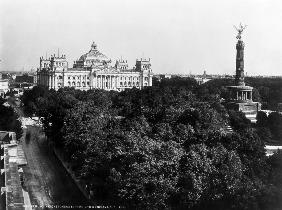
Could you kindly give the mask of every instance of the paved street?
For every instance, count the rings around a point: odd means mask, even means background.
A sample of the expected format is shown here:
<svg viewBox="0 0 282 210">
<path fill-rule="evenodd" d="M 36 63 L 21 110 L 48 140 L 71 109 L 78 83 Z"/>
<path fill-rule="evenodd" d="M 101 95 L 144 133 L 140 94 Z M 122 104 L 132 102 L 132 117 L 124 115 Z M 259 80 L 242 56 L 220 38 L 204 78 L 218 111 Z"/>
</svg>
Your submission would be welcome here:
<svg viewBox="0 0 282 210">
<path fill-rule="evenodd" d="M 82 209 L 78 206 L 85 206 L 89 204 L 61 163 L 57 159 L 52 150 L 48 147 L 48 143 L 39 131 L 41 127 L 35 127 L 27 126 L 28 128 L 24 130 L 23 136 L 20 142 L 23 148 L 27 161 L 27 165 L 23 167 L 24 177 L 23 188 L 30 200 L 31 205 L 38 206 L 32 209 L 61 209 L 67 206 L 72 207 L 72 209 Z M 23 112 L 18 108 L 14 106 L 10 103 L 20 116 L 23 117 Z M 26 138 L 27 129 L 30 131 L 30 138 Z"/>
<path fill-rule="evenodd" d="M 88 203 L 71 178 L 49 148 L 46 141 L 37 139 L 37 141 L 25 139 L 22 143 L 28 164 L 23 167 L 24 175 L 24 187 L 27 191 L 31 200 L 31 204 L 41 206 L 60 205 L 66 205 L 70 206 L 79 205 L 85 205 Z"/>
</svg>

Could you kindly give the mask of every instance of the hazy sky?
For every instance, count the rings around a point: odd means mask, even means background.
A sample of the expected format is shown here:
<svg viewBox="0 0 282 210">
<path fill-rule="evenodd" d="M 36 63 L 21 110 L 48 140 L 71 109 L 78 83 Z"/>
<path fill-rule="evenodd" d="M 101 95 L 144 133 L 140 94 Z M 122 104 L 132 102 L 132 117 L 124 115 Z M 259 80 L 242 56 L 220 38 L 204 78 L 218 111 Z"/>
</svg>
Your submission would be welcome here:
<svg viewBox="0 0 282 210">
<path fill-rule="evenodd" d="M 96 42 L 99 50 L 114 60 L 120 57 L 126 58 L 132 67 L 135 63 L 135 59 L 142 56 L 151 58 L 153 73 L 202 73 L 205 69 L 207 73 L 218 74 L 233 74 L 235 70 L 235 56 L 236 32 L 232 25 L 237 25 L 241 22 L 248 25 L 243 34 L 243 39 L 245 43 L 245 71 L 250 75 L 282 75 L 282 1 L 278 0 L 155 0 L 15 0 L 0 0 L 0 70 L 16 70 L 37 68 L 39 64 L 39 57 L 56 53 L 58 48 L 67 58 L 71 64 L 83 54 L 89 51 L 92 41 Z"/>
</svg>

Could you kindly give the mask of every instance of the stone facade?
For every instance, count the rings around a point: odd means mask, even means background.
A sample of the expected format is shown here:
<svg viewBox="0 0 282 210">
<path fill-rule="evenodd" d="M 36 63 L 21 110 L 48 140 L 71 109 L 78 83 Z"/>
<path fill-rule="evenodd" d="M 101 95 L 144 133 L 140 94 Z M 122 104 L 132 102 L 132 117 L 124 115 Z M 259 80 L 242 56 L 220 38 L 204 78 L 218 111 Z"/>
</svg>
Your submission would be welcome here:
<svg viewBox="0 0 282 210">
<path fill-rule="evenodd" d="M 147 86 L 152 86 L 152 78 L 153 76 L 150 59 L 137 59 L 135 67 L 130 69 L 126 60 L 117 60 L 113 66 L 111 60 L 97 49 L 97 46 L 94 41 L 89 52 L 82 55 L 78 60 L 74 62 L 73 67 L 69 69 L 69 65 L 65 55 L 57 56 L 53 55 L 48 59 L 41 57 L 40 60 L 40 66 L 37 72 L 37 84 L 48 88 L 57 90 L 63 87 L 73 87 L 82 90 L 88 90 L 94 88 L 121 91 L 126 89 L 135 87 L 140 89 Z"/>
<path fill-rule="evenodd" d="M 0 72 L 0 97 L 4 97 L 4 96 L 9 90 L 9 83 L 8 79 L 2 79 L 2 75 Z"/>
</svg>

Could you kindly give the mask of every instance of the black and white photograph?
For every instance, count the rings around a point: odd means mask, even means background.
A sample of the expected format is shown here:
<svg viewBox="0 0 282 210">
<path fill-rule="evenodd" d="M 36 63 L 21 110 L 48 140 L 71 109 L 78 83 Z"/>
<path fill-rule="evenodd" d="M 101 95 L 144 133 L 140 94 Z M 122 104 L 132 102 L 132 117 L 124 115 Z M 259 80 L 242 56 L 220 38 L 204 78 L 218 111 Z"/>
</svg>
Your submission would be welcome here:
<svg viewBox="0 0 282 210">
<path fill-rule="evenodd" d="M 0 0 L 0 171 L 0 210 L 120 209 L 131 210 L 282 210 L 282 7 L 282 2 L 278 0 L 81 0 Z"/>
</svg>

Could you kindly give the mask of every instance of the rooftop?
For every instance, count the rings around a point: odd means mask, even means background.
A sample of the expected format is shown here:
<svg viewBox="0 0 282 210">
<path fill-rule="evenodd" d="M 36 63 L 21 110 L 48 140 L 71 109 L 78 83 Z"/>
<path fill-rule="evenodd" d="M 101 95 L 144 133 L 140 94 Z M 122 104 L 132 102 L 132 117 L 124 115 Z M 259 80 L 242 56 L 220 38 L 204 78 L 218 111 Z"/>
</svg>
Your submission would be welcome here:
<svg viewBox="0 0 282 210">
<path fill-rule="evenodd" d="M 23 192 L 20 180 L 18 165 L 24 165 L 27 163 L 25 157 L 21 148 L 19 149 L 17 144 L 7 144 L 5 145 L 4 146 L 4 161 L 5 177 L 5 181 L 6 203 L 6 209 L 9 210 L 18 210 L 25 209 L 24 206 L 24 201 Z M 18 151 L 21 150 L 20 152 Z"/>
</svg>

